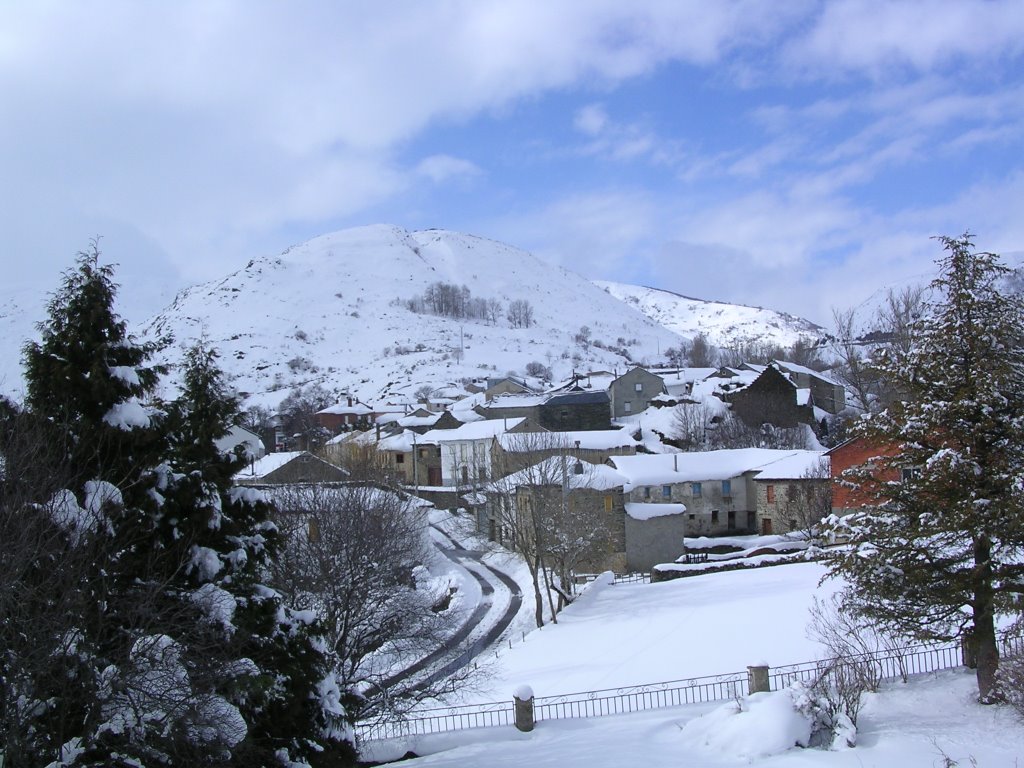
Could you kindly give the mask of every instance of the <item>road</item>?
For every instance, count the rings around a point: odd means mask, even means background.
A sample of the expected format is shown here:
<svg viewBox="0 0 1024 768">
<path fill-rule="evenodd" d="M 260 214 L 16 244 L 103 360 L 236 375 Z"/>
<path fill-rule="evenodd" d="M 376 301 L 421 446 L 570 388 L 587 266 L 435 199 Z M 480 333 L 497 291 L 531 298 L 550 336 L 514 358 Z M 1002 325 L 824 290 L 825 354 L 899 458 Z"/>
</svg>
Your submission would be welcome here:
<svg viewBox="0 0 1024 768">
<path fill-rule="evenodd" d="M 379 688 L 391 688 L 417 676 L 422 672 L 440 664 L 422 679 L 416 679 L 409 692 L 420 691 L 449 676 L 466 666 L 498 640 L 515 618 L 522 604 L 522 593 L 517 583 L 507 574 L 484 562 L 483 557 L 486 552 L 466 549 L 434 524 L 431 533 L 440 552 L 451 561 L 464 568 L 481 586 L 481 600 L 462 625 L 441 647 L 402 671 L 380 682 Z M 495 601 L 496 594 L 509 594 L 508 605 L 502 610 L 499 606 L 505 601 Z"/>
</svg>

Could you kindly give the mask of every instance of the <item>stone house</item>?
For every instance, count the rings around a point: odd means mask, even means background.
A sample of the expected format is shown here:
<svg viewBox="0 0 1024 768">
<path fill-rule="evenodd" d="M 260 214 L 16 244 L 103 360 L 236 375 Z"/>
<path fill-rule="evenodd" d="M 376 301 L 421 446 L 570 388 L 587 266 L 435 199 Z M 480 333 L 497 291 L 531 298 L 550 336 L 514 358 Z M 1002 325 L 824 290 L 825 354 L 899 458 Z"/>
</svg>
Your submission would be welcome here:
<svg viewBox="0 0 1024 768">
<path fill-rule="evenodd" d="M 514 419 L 488 420 L 472 422 L 451 430 L 432 430 L 421 436 L 420 443 L 437 446 L 440 460 L 440 485 L 464 488 L 475 488 L 487 483 L 493 474 L 492 459 L 492 444 L 495 437 L 506 432 L 513 431 L 521 426 L 526 427 L 522 418 Z"/>
<path fill-rule="evenodd" d="M 648 371 L 642 367 L 636 366 L 614 380 L 609 387 L 608 392 L 612 418 L 621 418 L 644 411 L 650 404 L 651 400 L 659 395 L 666 393 L 665 381 L 659 376 Z"/>
<path fill-rule="evenodd" d="M 831 481 L 828 455 L 819 451 L 802 451 L 765 465 L 754 478 L 756 497 L 756 530 L 763 535 L 767 535 L 809 530 L 832 512 Z"/>
<path fill-rule="evenodd" d="M 774 365 L 787 375 L 798 389 L 809 389 L 811 401 L 814 406 L 832 415 L 838 414 L 846 408 L 846 393 L 845 386 L 829 378 L 824 374 L 809 368 L 785 361 L 775 361 Z"/>
<path fill-rule="evenodd" d="M 747 425 L 754 427 L 767 423 L 784 428 L 790 428 L 801 424 L 816 425 L 817 421 L 810 401 L 810 389 L 801 389 L 775 366 L 770 364 L 749 385 L 723 395 L 727 402 L 731 403 L 733 412 Z"/>
<path fill-rule="evenodd" d="M 819 457 L 821 452 L 747 448 L 699 452 L 612 457 L 607 461 L 628 479 L 625 487 L 627 504 L 651 505 L 658 504 L 673 505 L 673 512 L 657 523 L 672 540 L 670 548 L 678 549 L 672 560 L 682 554 L 682 537 L 729 535 L 755 533 L 758 529 L 758 476 L 774 463 L 784 459 L 797 461 L 797 457 Z M 636 508 L 637 514 L 658 517 L 645 508 Z M 674 505 L 683 505 L 686 513 L 676 515 Z"/>
<path fill-rule="evenodd" d="M 622 573 L 630 569 L 626 554 L 626 520 L 622 478 L 612 467 L 580 461 L 574 458 L 553 456 L 491 483 L 483 490 L 487 502 L 478 509 L 477 530 L 491 540 L 511 546 L 517 536 L 530 536 L 534 525 L 543 525 L 534 515 L 553 518 L 548 524 L 560 527 L 581 544 L 577 569 L 583 573 L 610 570 Z"/>
<path fill-rule="evenodd" d="M 546 430 L 555 432 L 597 430 L 607 430 L 612 428 L 609 413 L 609 400 L 606 391 L 570 391 L 551 394 L 533 394 L 507 395 L 496 397 L 486 405 L 478 406 L 473 410 L 488 420 L 500 419 L 523 418 Z"/>
<path fill-rule="evenodd" d="M 573 391 L 549 396 L 538 408 L 538 424 L 545 429 L 558 432 L 575 431 L 604 430 L 611 429 L 609 395 L 604 391 Z"/>
</svg>

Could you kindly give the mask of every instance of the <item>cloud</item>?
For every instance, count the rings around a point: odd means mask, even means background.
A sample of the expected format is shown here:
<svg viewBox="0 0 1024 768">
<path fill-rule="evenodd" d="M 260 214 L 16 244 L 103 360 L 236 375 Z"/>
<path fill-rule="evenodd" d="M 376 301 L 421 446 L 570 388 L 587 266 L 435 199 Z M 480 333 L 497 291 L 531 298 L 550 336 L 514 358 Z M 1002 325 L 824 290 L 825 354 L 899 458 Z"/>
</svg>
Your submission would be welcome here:
<svg viewBox="0 0 1024 768">
<path fill-rule="evenodd" d="M 603 105 L 597 104 L 590 104 L 578 110 L 574 118 L 574 127 L 579 131 L 588 136 L 593 137 L 599 135 L 607 125 L 609 121 L 608 115 Z"/>
<path fill-rule="evenodd" d="M 924 73 L 969 62 L 977 64 L 1008 56 L 1019 56 L 1024 50 L 1024 15 L 1017 0 L 918 0 L 914 2 L 894 2 L 890 0 L 837 0 L 822 4 L 821 11 L 807 34 L 793 37 L 783 56 L 784 61 L 807 76 L 817 78 L 831 74 L 859 73 L 875 79 L 887 79 L 908 69 Z"/>
<path fill-rule="evenodd" d="M 480 175 L 482 171 L 478 166 L 467 160 L 443 154 L 426 157 L 417 164 L 415 173 L 426 177 L 435 183 L 441 183 L 453 178 L 469 178 Z"/>
</svg>

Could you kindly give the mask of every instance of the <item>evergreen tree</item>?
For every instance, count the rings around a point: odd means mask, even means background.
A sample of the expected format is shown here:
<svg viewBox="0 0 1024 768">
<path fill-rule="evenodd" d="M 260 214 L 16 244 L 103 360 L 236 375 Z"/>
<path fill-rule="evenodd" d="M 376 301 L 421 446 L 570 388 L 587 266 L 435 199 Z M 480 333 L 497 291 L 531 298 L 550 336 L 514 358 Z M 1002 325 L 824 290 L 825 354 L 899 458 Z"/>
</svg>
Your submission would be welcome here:
<svg viewBox="0 0 1024 768">
<path fill-rule="evenodd" d="M 221 455 L 213 441 L 226 433 L 238 406 L 225 387 L 213 353 L 197 347 L 187 355 L 183 396 L 166 410 L 154 405 L 153 391 L 161 371 L 147 363 L 156 346 L 134 344 L 113 309 L 112 267 L 100 265 L 96 243 L 70 270 L 49 306 L 49 319 L 40 326 L 43 341 L 25 346 L 28 407 L 56 448 L 65 488 L 53 493 L 49 487 L 13 508 L 4 482 L 0 523 L 18 512 L 40 529 L 40 557 L 13 573 L 12 592 L 29 595 L 38 620 L 48 608 L 64 608 L 59 621 L 46 624 L 40 636 L 46 668 L 28 666 L 31 648 L 16 648 L 0 652 L 4 732 L 18 734 L 19 764 L 114 765 L 165 764 L 209 765 L 350 764 L 353 755 L 343 720 L 338 689 L 314 619 L 287 611 L 279 594 L 263 585 L 263 576 L 278 544 L 268 505 L 256 490 L 231 488 L 231 478 L 243 458 Z M 0 544 L 0 566 L 14 562 Z"/>
<path fill-rule="evenodd" d="M 879 454 L 850 478 L 877 502 L 864 512 L 832 523 L 834 531 L 849 537 L 850 543 L 831 563 L 832 573 L 846 579 L 845 607 L 884 626 L 924 640 L 947 640 L 960 637 L 976 657 L 980 700 L 992 701 L 999 658 L 994 617 L 1009 610 L 1024 588 L 1024 314 L 1021 298 L 1001 291 L 1001 281 L 1008 271 L 994 254 L 974 252 L 970 237 L 940 238 L 945 249 L 925 315 L 914 323 L 908 349 L 882 355 L 878 368 L 898 397 L 884 410 L 865 419 L 858 432 L 879 448 Z"/>
</svg>

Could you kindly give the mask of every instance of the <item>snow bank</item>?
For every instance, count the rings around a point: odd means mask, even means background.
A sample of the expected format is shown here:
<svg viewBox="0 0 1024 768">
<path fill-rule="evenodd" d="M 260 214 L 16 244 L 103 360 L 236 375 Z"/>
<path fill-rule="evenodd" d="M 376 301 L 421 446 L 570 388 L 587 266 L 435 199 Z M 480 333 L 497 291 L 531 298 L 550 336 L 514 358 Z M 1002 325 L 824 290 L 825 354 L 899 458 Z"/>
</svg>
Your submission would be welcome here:
<svg viewBox="0 0 1024 768">
<path fill-rule="evenodd" d="M 805 747 L 809 744 L 813 722 L 810 716 L 798 710 L 791 691 L 787 690 L 753 694 L 739 701 L 729 702 L 702 716 L 689 721 L 682 727 L 682 740 L 685 746 L 696 751 L 703 751 L 718 758 L 730 758 L 748 760 L 780 754 L 796 746 Z"/>
</svg>

